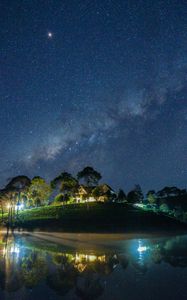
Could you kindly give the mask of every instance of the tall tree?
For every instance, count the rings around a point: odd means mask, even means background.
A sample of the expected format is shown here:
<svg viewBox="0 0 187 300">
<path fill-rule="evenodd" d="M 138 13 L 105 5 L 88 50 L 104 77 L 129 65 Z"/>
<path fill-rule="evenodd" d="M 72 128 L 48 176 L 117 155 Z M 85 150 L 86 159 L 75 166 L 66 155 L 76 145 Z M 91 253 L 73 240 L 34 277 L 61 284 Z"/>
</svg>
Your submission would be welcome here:
<svg viewBox="0 0 187 300">
<path fill-rule="evenodd" d="M 21 201 L 20 197 L 21 195 L 21 193 L 27 192 L 29 187 L 31 183 L 31 181 L 27 176 L 21 175 L 22 176 L 17 176 L 11 179 L 10 182 L 6 185 L 5 190 L 7 190 L 7 191 L 10 195 L 11 193 L 14 194 L 15 198 L 17 201 L 17 203 L 15 204 L 19 205 Z"/>
<path fill-rule="evenodd" d="M 34 177 L 31 182 L 31 184 L 28 191 L 29 198 L 32 203 L 34 206 L 38 206 L 47 204 L 48 200 L 52 190 L 51 189 L 50 185 L 48 185 L 44 179 L 40 177 Z"/>
<path fill-rule="evenodd" d="M 21 197 L 21 193 L 27 191 L 31 183 L 31 181 L 27 176 L 23 175 L 19 175 L 11 179 L 9 183 L 6 185 L 5 189 L 7 193 L 8 196 L 9 194 L 9 210 L 8 215 L 9 223 L 12 223 L 13 218 L 15 214 L 15 213 L 19 214 L 18 213 L 18 208 L 17 211 L 16 213 L 16 205 L 17 205 L 17 207 L 21 204 L 22 200 Z"/>
<path fill-rule="evenodd" d="M 142 203 L 144 198 L 142 190 L 140 186 L 141 185 L 135 185 L 134 189 L 128 193 L 127 198 L 128 202 L 131 203 Z"/>
<path fill-rule="evenodd" d="M 181 190 L 178 188 L 174 186 L 170 187 L 167 186 L 165 187 L 161 190 L 157 192 L 157 196 L 160 198 L 166 198 L 179 196 L 183 194 L 185 190 Z"/>
<path fill-rule="evenodd" d="M 70 173 L 66 172 L 62 172 L 61 174 L 54 178 L 51 182 L 51 186 L 53 189 L 58 188 L 60 188 L 62 183 L 62 182 L 66 182 L 72 180 L 76 181 L 77 183 L 77 181 Z"/>
<path fill-rule="evenodd" d="M 117 199 L 117 201 L 121 202 L 125 201 L 127 197 L 126 196 L 126 195 L 122 189 L 119 189 Z"/>
<path fill-rule="evenodd" d="M 0 205 L 1 209 L 2 221 L 4 218 L 4 213 L 7 208 L 7 207 L 9 203 L 9 198 L 7 193 L 6 190 L 0 190 Z"/>
<path fill-rule="evenodd" d="M 74 197 L 75 194 L 78 188 L 78 182 L 71 174 L 66 172 L 63 172 L 53 180 L 51 181 L 51 185 L 53 189 L 57 188 L 58 187 L 61 192 L 62 193 L 64 197 L 64 201 L 68 201 L 70 197 Z"/>
<path fill-rule="evenodd" d="M 86 167 L 82 170 L 83 171 L 78 172 L 77 176 L 78 180 L 79 180 L 83 179 L 85 183 L 87 186 L 91 186 L 98 185 L 99 180 L 102 178 L 101 174 L 92 168 L 93 167 L 88 166 Z"/>
<path fill-rule="evenodd" d="M 153 190 L 151 190 L 147 192 L 146 197 L 148 203 L 152 205 L 157 203 L 157 199 L 156 192 Z"/>
<path fill-rule="evenodd" d="M 20 176 L 17 176 L 11 179 L 9 183 L 6 185 L 5 189 L 13 189 L 17 191 L 23 190 L 24 189 L 30 185 L 31 181 L 27 176 L 23 175 L 18 175 Z"/>
</svg>

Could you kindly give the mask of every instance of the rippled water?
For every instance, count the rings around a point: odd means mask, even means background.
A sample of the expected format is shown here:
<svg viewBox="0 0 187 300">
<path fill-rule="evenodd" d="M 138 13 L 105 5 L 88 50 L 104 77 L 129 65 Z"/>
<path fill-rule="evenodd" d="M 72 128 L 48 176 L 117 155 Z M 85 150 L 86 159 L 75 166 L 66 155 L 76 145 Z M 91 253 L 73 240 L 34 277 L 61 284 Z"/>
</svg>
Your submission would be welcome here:
<svg viewBox="0 0 187 300">
<path fill-rule="evenodd" d="M 41 240 L 41 236 L 19 235 L 9 237 L 7 245 L 4 235 L 1 236 L 0 252 L 0 299 L 41 299 L 82 299 L 86 300 L 93 299 L 105 299 L 110 300 L 123 299 L 187 299 L 187 236 L 143 238 L 139 237 L 135 238 L 132 236 L 127 239 L 102 236 L 87 235 L 83 237 L 74 234 L 73 236 L 67 234 L 65 237 L 61 238 L 61 244 L 50 242 L 50 237 Z"/>
</svg>

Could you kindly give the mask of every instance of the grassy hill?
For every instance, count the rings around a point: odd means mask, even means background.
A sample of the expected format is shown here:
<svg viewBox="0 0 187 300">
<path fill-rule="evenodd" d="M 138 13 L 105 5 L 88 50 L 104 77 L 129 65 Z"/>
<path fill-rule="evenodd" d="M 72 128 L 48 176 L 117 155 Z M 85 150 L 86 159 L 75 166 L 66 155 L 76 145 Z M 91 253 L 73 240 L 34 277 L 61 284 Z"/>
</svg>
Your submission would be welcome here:
<svg viewBox="0 0 187 300">
<path fill-rule="evenodd" d="M 15 225 L 19 227 L 34 228 L 44 228 L 48 230 L 54 230 L 79 231 L 84 232 L 88 231 L 92 232 L 101 231 L 105 232 L 106 231 L 136 231 L 140 232 L 143 231 L 172 230 L 185 228 L 185 226 L 176 221 L 164 216 L 161 216 L 151 212 L 142 211 L 131 206 L 123 204 L 105 203 L 90 203 L 89 205 L 85 204 L 68 205 L 60 206 L 48 206 L 21 211 Z"/>
</svg>

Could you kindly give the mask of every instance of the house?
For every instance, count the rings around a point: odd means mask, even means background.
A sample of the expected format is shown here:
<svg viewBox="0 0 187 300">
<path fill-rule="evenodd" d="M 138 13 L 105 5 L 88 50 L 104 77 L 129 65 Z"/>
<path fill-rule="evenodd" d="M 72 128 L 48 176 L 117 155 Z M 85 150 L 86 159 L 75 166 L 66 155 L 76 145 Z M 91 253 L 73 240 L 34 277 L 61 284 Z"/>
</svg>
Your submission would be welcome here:
<svg viewBox="0 0 187 300">
<path fill-rule="evenodd" d="M 101 184 L 103 185 L 95 186 L 90 186 L 90 187 L 82 185 L 79 186 L 78 191 L 76 195 L 76 202 L 95 202 L 93 201 L 106 202 L 111 201 L 116 198 L 116 194 L 112 188 L 109 185 L 105 184 Z"/>
<path fill-rule="evenodd" d="M 92 196 L 92 192 L 95 187 L 90 187 L 82 185 L 80 185 L 77 192 L 76 197 L 76 201 L 77 203 L 84 202 L 92 202 L 96 201 L 94 197 Z"/>
<path fill-rule="evenodd" d="M 94 188 L 93 192 L 92 192 L 94 196 L 96 199 L 96 201 L 105 202 L 109 202 L 115 199 L 116 198 L 116 194 L 112 188 L 108 185 L 107 184 L 103 184 L 101 185 L 100 185 L 95 188 Z"/>
</svg>

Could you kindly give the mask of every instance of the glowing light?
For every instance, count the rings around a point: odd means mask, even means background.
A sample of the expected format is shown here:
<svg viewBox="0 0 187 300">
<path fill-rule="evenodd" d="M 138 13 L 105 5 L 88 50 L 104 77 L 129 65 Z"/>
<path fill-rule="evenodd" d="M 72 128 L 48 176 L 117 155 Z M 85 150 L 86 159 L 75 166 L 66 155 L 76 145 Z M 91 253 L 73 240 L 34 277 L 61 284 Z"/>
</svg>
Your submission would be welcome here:
<svg viewBox="0 0 187 300">
<path fill-rule="evenodd" d="M 98 260 L 99 261 L 104 262 L 106 258 L 105 259 L 105 255 L 101 256 L 92 255 L 84 254 L 80 254 L 76 253 L 75 260 L 75 262 L 80 262 L 84 261 L 89 262 L 94 262 Z"/>
<path fill-rule="evenodd" d="M 95 202 L 97 200 L 93 197 L 89 197 L 87 200 L 87 202 Z"/>
<path fill-rule="evenodd" d="M 7 252 L 5 246 L 3 249 L 3 254 L 4 256 Z"/>
<path fill-rule="evenodd" d="M 134 207 L 144 208 L 145 206 L 145 205 L 140 203 L 136 203 L 135 202 Z"/>
<path fill-rule="evenodd" d="M 18 210 L 22 210 L 24 208 L 24 204 L 18 204 L 20 205 L 15 205 L 15 209 Z"/>
<path fill-rule="evenodd" d="M 20 252 L 20 250 L 18 246 L 12 246 L 10 250 L 10 253 L 13 254 L 19 254 Z"/>
<path fill-rule="evenodd" d="M 87 257 L 88 261 L 93 262 L 97 260 L 97 257 L 94 255 L 88 255 L 88 259 Z"/>
<path fill-rule="evenodd" d="M 146 251 L 147 249 L 147 247 L 145 246 L 139 246 L 137 250 L 137 251 L 141 253 Z"/>
</svg>

